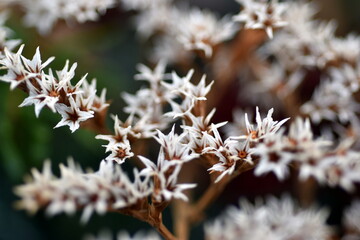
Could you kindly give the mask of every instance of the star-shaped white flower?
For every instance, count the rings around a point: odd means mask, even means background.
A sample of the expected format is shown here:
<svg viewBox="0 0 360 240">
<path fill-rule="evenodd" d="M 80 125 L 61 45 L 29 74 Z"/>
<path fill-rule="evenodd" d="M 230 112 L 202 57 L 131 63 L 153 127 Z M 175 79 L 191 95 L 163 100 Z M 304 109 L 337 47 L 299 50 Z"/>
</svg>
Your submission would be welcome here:
<svg viewBox="0 0 360 240">
<path fill-rule="evenodd" d="M 62 119 L 61 120 L 54 128 L 56 128 L 67 125 L 69 126 L 71 131 L 73 132 L 77 130 L 80 126 L 80 122 L 88 120 L 88 119 L 93 117 L 93 111 L 84 111 L 80 110 L 72 96 L 69 97 L 70 106 L 66 106 L 65 104 L 60 104 L 56 105 L 56 110 L 62 115 Z"/>
</svg>

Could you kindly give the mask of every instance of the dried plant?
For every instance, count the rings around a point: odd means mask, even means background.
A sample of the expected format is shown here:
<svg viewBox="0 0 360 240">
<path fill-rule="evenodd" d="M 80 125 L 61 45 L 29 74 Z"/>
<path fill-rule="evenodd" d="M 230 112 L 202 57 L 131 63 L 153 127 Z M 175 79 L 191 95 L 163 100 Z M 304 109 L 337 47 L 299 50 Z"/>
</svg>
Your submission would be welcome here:
<svg viewBox="0 0 360 240">
<path fill-rule="evenodd" d="M 3 8 L 21 7 L 26 24 L 36 27 L 42 35 L 56 30 L 55 23 L 62 20 L 83 22 L 96 19 L 108 9 L 117 7 L 134 12 L 136 32 L 144 39 L 151 39 L 152 44 L 147 65 L 139 64 L 134 79 L 146 82 L 135 94 L 122 93 L 126 105 L 123 110 L 129 116 L 122 121 L 117 114 L 111 115 L 114 123 L 113 132 L 105 125 L 110 101 L 106 99 L 106 88 L 98 94 L 96 80 L 88 81 L 86 75 L 76 82 L 74 78 L 77 65 L 66 62 L 63 68 L 55 71 L 48 67 L 54 58 L 43 61 L 38 47 L 30 60 L 22 55 L 24 47 L 18 40 L 11 40 L 8 29 L 4 26 L 7 14 L 1 15 L 1 39 L 0 65 L 6 72 L 0 80 L 9 83 L 11 90 L 20 89 L 28 95 L 19 107 L 34 105 L 36 118 L 45 107 L 62 116 L 56 127 L 68 126 L 73 133 L 80 128 L 87 128 L 97 132 L 96 138 L 107 142 L 103 146 L 109 155 L 104 157 L 97 172 L 84 171 L 70 158 L 68 166 L 60 165 L 61 176 L 57 177 L 52 173 L 49 160 L 45 162 L 42 172 L 34 169 L 25 184 L 15 188 L 15 192 L 20 198 L 15 206 L 33 213 L 43 208 L 49 217 L 60 213 L 72 214 L 82 210 L 81 222 L 89 222 L 93 213 L 104 214 L 111 212 L 128 215 L 150 224 L 164 239 L 188 239 L 192 226 L 205 221 L 205 239 L 356 239 L 360 237 L 360 207 L 357 201 L 344 214 L 343 235 L 327 224 L 328 210 L 314 208 L 316 186 L 323 185 L 341 188 L 351 193 L 357 193 L 360 180 L 359 121 L 360 37 L 353 34 L 341 38 L 335 35 L 336 26 L 332 23 L 315 19 L 316 7 L 313 3 L 302 1 L 237 0 L 242 7 L 237 15 L 220 17 L 210 11 L 179 4 L 170 0 L 53 0 L 11 1 L 3 0 Z M 280 200 L 272 198 L 252 204 L 244 200 L 240 200 L 240 209 L 232 208 L 216 220 L 206 220 L 205 211 L 214 202 L 233 179 L 250 170 L 257 176 L 272 174 L 282 181 L 291 177 L 299 189 L 297 204 L 288 196 Z M 241 83 L 236 95 L 242 108 L 235 108 L 232 123 L 214 121 L 215 107 L 221 108 L 227 92 L 236 80 Z M 211 181 L 204 193 L 197 198 L 193 193 L 197 186 L 193 176 L 198 175 L 196 165 L 200 165 Z M 117 239 L 161 239 L 157 234 L 140 233 L 132 238 L 126 233 L 120 232 Z M 169 229 L 170 224 L 163 221 L 163 210 L 172 205 L 174 230 Z M 152 159 L 143 148 L 157 142 L 159 149 L 156 159 Z M 133 174 L 130 178 L 121 166 L 125 161 L 134 163 Z M 111 239 L 111 235 L 101 234 L 98 239 Z M 284 118 L 276 120 L 273 116 L 274 111 Z M 269 108 L 265 117 L 260 113 Z"/>
</svg>

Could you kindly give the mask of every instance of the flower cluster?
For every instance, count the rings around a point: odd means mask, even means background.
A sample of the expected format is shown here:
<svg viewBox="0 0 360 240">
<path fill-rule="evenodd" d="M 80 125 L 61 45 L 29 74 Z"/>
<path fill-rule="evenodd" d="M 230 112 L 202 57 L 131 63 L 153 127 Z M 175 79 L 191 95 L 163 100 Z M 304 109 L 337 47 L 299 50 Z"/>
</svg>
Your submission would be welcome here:
<svg viewBox="0 0 360 240">
<path fill-rule="evenodd" d="M 114 116 L 114 135 L 97 135 L 96 138 L 99 139 L 105 140 L 109 142 L 107 145 L 102 145 L 106 148 L 106 152 L 111 152 L 111 156 L 110 154 L 106 159 L 106 160 L 111 161 L 115 161 L 118 163 L 122 163 L 128 158 L 130 158 L 134 156 L 134 154 L 131 150 L 131 146 L 129 141 L 128 139 L 128 135 L 134 136 L 138 135 L 131 130 L 132 125 L 126 124 L 126 125 L 119 120 L 117 116 Z"/>
<path fill-rule="evenodd" d="M 288 24 L 274 37 L 274 41 L 268 42 L 259 52 L 259 56 L 263 59 L 270 58 L 269 64 L 258 67 L 254 73 L 260 80 L 251 85 L 251 89 L 258 92 L 275 94 L 279 99 L 286 99 L 291 95 L 307 95 L 312 94 L 311 99 L 300 96 L 296 99 L 300 113 L 310 116 L 313 122 L 318 123 L 324 120 L 345 123 L 349 122 L 353 125 L 358 126 L 357 116 L 359 109 L 356 99 L 356 95 L 359 89 L 359 36 L 353 34 L 343 37 L 335 36 L 336 24 L 332 21 L 330 22 L 315 20 L 316 6 L 312 3 L 293 2 L 288 4 L 287 10 L 284 14 L 284 19 Z M 320 82 L 315 91 L 311 90 L 316 87 L 314 83 L 318 77 Z M 308 92 L 299 92 L 304 90 L 305 88 Z"/>
<path fill-rule="evenodd" d="M 79 128 L 80 123 L 94 117 L 95 113 L 101 114 L 108 106 L 105 99 L 106 89 L 103 90 L 100 96 L 96 95 L 96 81 L 94 80 L 90 83 L 87 82 L 86 75 L 79 80 L 75 86 L 71 82 L 75 75 L 76 63 L 70 66 L 68 60 L 63 69 L 56 71 L 55 75 L 50 68 L 47 75 L 44 70 L 54 59 L 54 56 L 43 62 L 41 59 L 39 48 L 37 48 L 36 52 L 31 60 L 21 55 L 25 45 L 22 45 L 15 54 L 6 48 L 4 50 L 5 55 L 0 61 L 1 68 L 8 70 L 6 74 L 0 77 L 0 80 L 9 83 L 11 89 L 19 88 L 30 95 L 20 104 L 20 107 L 34 105 L 37 118 L 43 108 L 47 107 L 53 111 L 59 113 L 62 117 L 61 121 L 54 128 L 68 125 L 73 132 Z"/>
<path fill-rule="evenodd" d="M 145 176 L 149 175 L 154 177 L 154 192 L 153 197 L 155 202 L 169 201 L 173 198 L 177 198 L 185 200 L 188 200 L 187 196 L 182 192 L 187 189 L 194 188 L 197 184 L 178 184 L 177 179 L 183 164 L 188 161 L 192 160 L 199 156 L 196 154 L 191 152 L 191 150 L 183 140 L 186 134 L 178 135 L 174 133 L 174 128 L 167 136 L 158 131 L 158 137 L 155 138 L 161 146 L 156 166 L 150 159 L 140 156 L 140 160 L 145 164 L 145 168 L 141 170 L 140 174 Z"/>
<path fill-rule="evenodd" d="M 331 235 L 331 231 L 326 225 L 327 212 L 323 210 L 307 209 L 301 209 L 288 198 L 284 198 L 280 200 L 270 197 L 264 205 L 258 201 L 255 206 L 246 201 L 240 201 L 240 210 L 234 207 L 230 208 L 224 216 L 205 226 L 206 238 L 208 240 L 222 239 L 226 240 L 237 239 L 251 240 L 262 239 L 276 240 L 297 239 L 303 240 L 312 239 L 328 239 Z"/>
<path fill-rule="evenodd" d="M 37 28 L 40 33 L 47 34 L 51 30 L 58 20 L 77 21 L 81 23 L 89 20 L 94 21 L 98 19 L 100 14 L 106 12 L 107 9 L 112 7 L 116 4 L 116 0 L 80 0 L 75 1 L 65 0 L 54 0 L 50 1 L 42 0 L 34 0 L 30 1 L 24 0 L 3 0 L 0 4 L 9 5 L 14 5 L 19 6 L 25 10 L 26 14 L 24 17 L 24 23 L 29 26 Z"/>
<path fill-rule="evenodd" d="M 29 26 L 35 26 L 41 34 L 46 34 L 51 30 L 57 21 L 61 19 L 68 21 L 76 20 L 81 23 L 90 20 L 97 20 L 100 14 L 104 13 L 108 8 L 112 8 L 119 4 L 127 10 L 133 10 L 140 11 L 135 21 L 137 30 L 143 37 L 147 38 L 153 34 L 161 32 L 161 36 L 158 40 L 158 45 L 154 48 L 160 50 L 155 53 L 157 59 L 161 58 L 170 61 L 179 61 L 179 53 L 183 50 L 199 50 L 204 51 L 206 57 L 211 57 L 215 46 L 224 41 L 231 39 L 239 27 L 236 27 L 235 22 L 245 23 L 243 28 L 258 29 L 264 29 L 271 39 L 272 38 L 274 29 L 281 28 L 288 24 L 283 17 L 287 4 L 274 1 L 267 3 L 262 1 L 254 0 L 238 1 L 243 7 L 242 11 L 231 19 L 229 15 L 220 19 L 210 11 L 202 10 L 196 8 L 180 7 L 174 6 L 173 1 L 159 0 L 154 1 L 144 0 L 123 0 L 119 1 L 113 0 L 105 0 L 79 1 L 73 2 L 66 0 L 58 0 L 50 2 L 41 0 L 31 1 L 18 0 L 14 1 L 5 0 L 1 4 L 21 6 L 26 13 L 23 21 Z M 175 19 L 181 19 L 180 23 Z M 183 57 L 187 58 L 186 53 Z"/>
<path fill-rule="evenodd" d="M 242 10 L 238 15 L 233 16 L 233 20 L 243 23 L 245 28 L 254 29 L 264 29 L 269 37 L 273 39 L 273 33 L 274 29 L 283 27 L 287 25 L 287 21 L 285 20 L 284 15 L 285 11 L 288 7 L 286 3 L 279 3 L 278 1 L 272 0 L 268 3 L 266 1 L 256 0 L 237 0 L 242 6 Z"/>
<path fill-rule="evenodd" d="M 271 132 L 269 129 L 278 130 L 284 120 L 282 122 L 270 124 L 268 130 L 268 134 L 265 138 L 263 134 L 257 135 L 262 131 L 259 131 L 266 121 L 266 119 L 258 121 L 257 131 L 253 131 L 252 125 L 250 125 L 245 117 L 247 130 L 250 135 L 245 135 L 240 137 L 255 138 L 255 143 L 253 142 L 247 150 L 247 156 L 251 155 L 252 159 L 256 159 L 257 163 L 254 173 L 258 176 L 272 171 L 282 181 L 289 173 L 289 167 L 293 166 L 299 170 L 299 179 L 304 180 L 310 178 L 314 178 L 320 183 L 332 186 L 340 186 L 349 191 L 353 191 L 356 183 L 360 181 L 358 173 L 360 169 L 359 152 L 351 148 L 354 142 L 352 138 L 345 139 L 336 149 L 333 142 L 329 140 L 325 140 L 321 138 L 315 139 L 308 119 L 304 120 L 298 117 L 290 126 L 289 132 L 286 136 L 283 130 Z"/>
<path fill-rule="evenodd" d="M 36 26 L 41 33 L 47 33 L 59 19 L 80 21 L 95 20 L 107 9 L 119 5 L 132 13 L 138 34 L 153 47 L 149 57 L 151 64 L 138 64 L 135 79 L 147 83 L 135 93 L 121 93 L 126 105 L 122 110 L 128 115 L 125 120 L 114 113 L 112 134 L 105 126 L 108 104 L 105 98 L 106 89 L 97 95 L 96 80 L 87 81 L 87 74 L 74 84 L 76 65 L 67 61 L 62 69 L 55 71 L 47 68 L 55 57 L 42 61 L 39 47 L 30 60 L 23 55 L 24 44 L 15 51 L 19 41 L 9 39 L 9 30 L 3 26 L 5 15 L 0 15 L 0 67 L 6 71 L 0 80 L 9 83 L 11 90 L 17 88 L 28 94 L 19 107 L 34 105 L 37 118 L 44 107 L 63 117 L 55 127 L 68 126 L 72 132 L 84 126 L 96 131 L 96 138 L 107 142 L 103 146 L 108 154 L 96 172 L 85 172 L 71 160 L 67 166 L 60 165 L 61 177 L 55 177 L 51 171 L 50 162 L 45 162 L 43 171 L 32 170 L 32 176 L 14 191 L 20 198 L 17 207 L 33 212 L 43 209 L 49 216 L 61 213 L 72 214 L 77 210 L 83 209 L 82 221 L 87 222 L 93 213 L 118 212 L 148 223 L 167 239 L 176 239 L 163 223 L 163 210 L 174 203 L 174 225 L 179 239 L 188 239 L 191 226 L 203 220 L 205 211 L 231 180 L 250 169 L 256 177 L 271 173 L 281 181 L 293 174 L 297 177 L 291 179 L 300 185 L 311 178 L 323 185 L 340 187 L 348 192 L 355 191 L 360 180 L 360 160 L 359 142 L 360 130 L 358 94 L 360 89 L 359 36 L 352 35 L 342 38 L 336 37 L 334 23 L 315 20 L 315 9 L 311 3 L 270 0 L 237 0 L 243 8 L 237 15 L 220 17 L 208 10 L 176 4 L 173 0 L 101 0 L 13 1 L 5 0 L 1 4 L 22 6 L 25 10 L 25 18 L 29 25 Z M 251 204 L 243 200 L 239 209 L 232 208 L 226 215 L 205 227 L 206 239 L 330 239 L 332 232 L 325 224 L 328 213 L 313 209 L 301 210 L 288 197 L 281 200 L 270 198 L 266 204 Z M 216 108 L 223 108 L 222 99 L 238 78 L 242 89 L 237 93 L 243 107 L 234 111 L 232 124 L 222 120 L 216 121 Z M 345 239 L 359 236 L 359 203 L 355 202 L 344 214 Z M 209 185 L 203 195 L 191 194 L 198 182 L 193 182 L 197 173 L 196 165 L 209 175 Z M 121 167 L 124 162 L 137 163 L 131 178 Z M 254 114 L 245 111 L 250 103 L 269 110 L 264 116 L 256 106 Z M 140 235 L 132 237 L 136 239 L 158 239 L 157 235 Z M 118 239 L 132 239 L 127 233 L 120 233 Z M 272 104 L 281 118 L 277 121 L 273 109 Z M 105 234 L 100 239 L 112 238 Z M 187 172 L 187 166 L 195 167 Z"/>
<path fill-rule="evenodd" d="M 194 188 L 197 184 L 180 184 L 177 179 L 183 163 L 191 160 L 197 157 L 197 154 L 191 153 L 189 147 L 181 141 L 184 135 L 179 136 L 175 134 L 173 129 L 167 136 L 159 132 L 156 140 L 160 143 L 161 147 L 156 166 L 151 160 L 144 157 L 138 156 L 146 167 L 139 171 L 134 169 L 134 181 L 131 181 L 123 171 L 119 165 L 115 166 L 110 156 L 108 161 L 104 160 L 101 162 L 99 170 L 95 173 L 85 173 L 70 160 L 69 167 L 60 164 L 61 178 L 55 178 L 51 172 L 50 163 L 46 162 L 42 173 L 34 169 L 32 172 L 33 177 L 24 185 L 17 187 L 16 192 L 22 199 L 18 204 L 19 208 L 23 208 L 31 212 L 35 212 L 41 208 L 46 208 L 46 212 L 50 215 L 52 215 L 62 212 L 69 214 L 80 208 L 84 209 L 82 221 L 86 222 L 94 211 L 100 214 L 110 211 L 140 211 L 148 208 L 150 203 L 147 198 L 151 196 L 151 203 L 164 205 L 174 199 L 181 199 L 187 201 L 187 196 L 182 192 L 187 189 Z"/>
<path fill-rule="evenodd" d="M 144 2 L 135 8 L 140 11 L 136 19 L 136 26 L 141 36 L 148 37 L 156 33 L 160 33 L 157 43 L 155 57 L 165 59 L 170 62 L 177 61 L 182 61 L 179 57 L 181 54 L 186 60 L 189 56 L 180 53 L 186 50 L 198 50 L 203 51 L 206 57 L 211 57 L 213 53 L 213 48 L 220 43 L 231 38 L 237 29 L 235 25 L 227 15 L 220 20 L 216 15 L 209 11 L 193 8 L 177 7 L 169 3 L 172 1 L 155 1 L 159 4 L 149 4 Z M 134 9 L 134 2 L 132 4 Z"/>
<path fill-rule="evenodd" d="M 68 167 L 60 164 L 61 178 L 55 178 L 51 171 L 50 162 L 45 162 L 42 173 L 33 168 L 32 175 L 34 176 L 29 180 L 27 184 L 16 188 L 17 194 L 23 198 L 18 203 L 19 207 L 34 213 L 41 208 L 45 208 L 48 215 L 54 215 L 63 212 L 69 214 L 73 214 L 78 208 L 83 208 L 82 222 L 86 222 L 95 210 L 98 214 L 103 214 L 108 211 L 113 211 L 135 205 L 140 201 L 146 199 L 151 193 L 151 187 L 149 183 L 149 178 L 142 179 L 137 171 L 134 171 L 135 179 L 133 183 L 122 170 L 119 166 L 114 167 L 112 162 L 101 161 L 99 170 L 94 173 L 85 173 L 70 159 Z"/>
<path fill-rule="evenodd" d="M 260 157 L 261 161 L 260 163 L 267 160 L 266 153 L 263 157 L 259 154 L 259 148 L 254 148 L 267 139 L 272 138 L 279 129 L 288 119 L 285 119 L 279 122 L 278 121 L 274 121 L 272 117 L 273 109 L 269 110 L 266 118 L 262 119 L 261 118 L 258 108 L 256 110 L 256 118 L 257 126 L 255 127 L 249 122 L 247 113 L 245 116 L 245 129 L 246 135 L 233 135 L 224 140 L 223 141 L 217 129 L 218 128 L 226 123 L 215 124 L 217 125 L 212 124 L 209 133 L 202 133 L 202 141 L 205 145 L 200 146 L 203 155 L 213 155 L 217 157 L 217 160 L 208 163 L 214 165 L 208 170 L 212 172 L 222 172 L 216 180 L 216 182 L 220 181 L 226 174 L 235 176 L 245 170 L 252 168 L 258 162 Z M 261 164 L 257 166 L 256 173 L 261 172 L 262 165 Z"/>
</svg>

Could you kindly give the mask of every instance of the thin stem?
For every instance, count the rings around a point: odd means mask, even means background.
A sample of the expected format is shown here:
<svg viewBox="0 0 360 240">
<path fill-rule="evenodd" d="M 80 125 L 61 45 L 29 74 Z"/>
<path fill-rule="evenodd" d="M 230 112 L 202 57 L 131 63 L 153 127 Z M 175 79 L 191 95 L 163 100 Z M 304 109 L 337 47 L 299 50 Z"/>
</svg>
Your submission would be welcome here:
<svg viewBox="0 0 360 240">
<path fill-rule="evenodd" d="M 212 88 L 217 90 L 210 92 L 207 98 L 208 99 L 207 104 L 208 109 L 212 109 L 214 106 L 218 106 L 219 103 L 223 98 L 232 82 L 235 81 L 240 67 L 243 66 L 247 59 L 252 55 L 253 51 L 265 41 L 267 36 L 265 32 L 261 30 L 255 30 L 249 29 L 240 31 L 238 35 L 234 41 L 230 46 L 224 46 L 223 49 L 219 49 L 219 53 L 226 52 L 229 56 L 227 62 L 221 67 L 217 67 L 213 66 L 214 77 L 216 80 Z"/>
<path fill-rule="evenodd" d="M 111 210 L 115 212 L 116 212 L 133 217 L 141 221 L 146 222 L 157 230 L 161 236 L 165 238 L 167 240 L 177 240 L 177 239 L 168 229 L 163 223 L 162 221 L 161 212 L 157 213 L 157 214 L 152 211 L 154 211 L 152 206 L 148 205 L 147 205 L 142 209 L 131 209 Z"/>
<path fill-rule="evenodd" d="M 174 222 L 175 234 L 178 236 L 179 240 L 184 240 L 188 239 L 190 230 L 190 225 L 188 221 L 188 213 L 190 209 L 190 205 L 186 202 L 180 200 L 176 200 L 174 203 Z"/>
<path fill-rule="evenodd" d="M 205 192 L 202 196 L 195 204 L 191 205 L 185 202 L 178 200 L 175 203 L 175 208 L 174 210 L 176 218 L 174 218 L 176 235 L 178 236 L 180 240 L 184 240 L 188 239 L 189 234 L 191 225 L 199 222 L 203 220 L 205 210 L 209 205 L 215 201 L 220 194 L 221 194 L 225 187 L 230 181 L 232 179 L 231 176 L 226 176 L 218 183 L 212 183 Z"/>
<path fill-rule="evenodd" d="M 189 213 L 189 219 L 191 223 L 195 223 L 200 221 L 202 220 L 204 211 L 214 202 L 223 191 L 224 189 L 231 180 L 233 178 L 227 174 L 220 182 L 216 183 L 212 183 L 198 201 L 192 206 L 191 207 L 191 211 L 187 212 Z"/>
<path fill-rule="evenodd" d="M 167 240 L 177 240 L 177 238 L 169 231 L 165 225 L 161 222 L 157 228 L 156 226 L 157 231 Z"/>
<path fill-rule="evenodd" d="M 173 218 L 175 234 L 180 240 L 184 240 L 188 239 L 190 228 L 188 221 L 188 212 L 190 208 L 189 204 L 191 203 L 192 197 L 192 189 L 189 189 L 184 192 L 187 196 L 190 202 L 186 202 L 181 200 L 174 200 L 173 209 Z M 202 171 L 198 169 L 199 165 L 195 164 L 195 162 L 190 162 L 185 164 L 184 163 L 182 170 L 179 175 L 179 181 L 184 183 L 189 182 L 196 182 L 195 178 L 197 172 Z"/>
</svg>

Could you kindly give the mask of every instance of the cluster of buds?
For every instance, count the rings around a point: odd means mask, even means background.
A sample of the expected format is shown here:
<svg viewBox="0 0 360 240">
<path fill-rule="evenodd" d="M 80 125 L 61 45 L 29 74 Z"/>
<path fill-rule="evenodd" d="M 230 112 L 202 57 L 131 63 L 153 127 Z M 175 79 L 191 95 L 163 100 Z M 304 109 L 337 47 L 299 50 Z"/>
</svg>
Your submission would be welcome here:
<svg viewBox="0 0 360 240">
<path fill-rule="evenodd" d="M 61 178 L 54 177 L 51 171 L 49 162 L 45 163 L 42 173 L 34 169 L 31 177 L 27 183 L 16 188 L 16 192 L 22 199 L 18 202 L 18 206 L 32 213 L 42 208 L 46 208 L 46 213 L 51 216 L 62 212 L 72 214 L 79 209 L 83 209 L 82 222 L 87 222 L 94 211 L 100 214 L 110 211 L 126 214 L 147 222 L 154 226 L 159 226 L 161 219 L 161 213 L 173 199 L 189 200 L 183 191 L 194 188 L 197 184 L 190 184 L 178 183 L 178 176 L 184 163 L 197 157 L 197 154 L 190 153 L 189 147 L 181 141 L 184 136 L 175 135 L 174 128 L 168 135 L 164 135 L 160 132 L 156 138 L 161 146 L 156 166 L 150 159 L 138 156 L 146 167 L 139 171 L 134 168 L 134 181 L 130 180 L 119 165 L 109 160 L 103 160 L 98 171 L 94 173 L 84 173 L 73 161 L 69 161 L 69 167 L 60 166 Z"/>
</svg>

